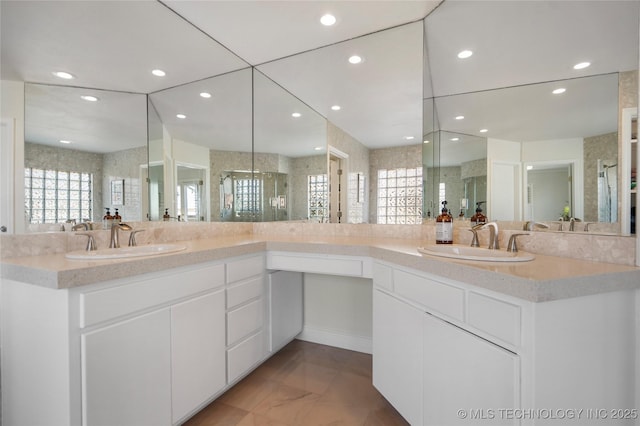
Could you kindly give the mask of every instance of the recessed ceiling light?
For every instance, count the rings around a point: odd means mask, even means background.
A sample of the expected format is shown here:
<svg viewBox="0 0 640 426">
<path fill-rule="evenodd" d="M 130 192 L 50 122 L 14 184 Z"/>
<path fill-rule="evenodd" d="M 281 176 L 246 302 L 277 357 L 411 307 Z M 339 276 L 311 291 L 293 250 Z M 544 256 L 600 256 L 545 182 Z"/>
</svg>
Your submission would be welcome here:
<svg viewBox="0 0 640 426">
<path fill-rule="evenodd" d="M 341 110 L 341 107 L 338 105 L 334 105 L 330 108 L 334 111 L 338 111 Z"/>
<path fill-rule="evenodd" d="M 489 132 L 488 131 L 488 129 L 482 129 L 478 132 L 483 133 Z"/>
<path fill-rule="evenodd" d="M 534 167 L 531 165 L 529 165 L 525 168 L 528 170 L 532 170 Z"/>
<path fill-rule="evenodd" d="M 176 117 L 180 119 L 185 119 L 186 117 L 186 115 L 182 114 L 177 114 Z"/>
<path fill-rule="evenodd" d="M 428 140 L 424 140 L 423 143 L 426 144 L 430 143 L 430 141 Z"/>
<path fill-rule="evenodd" d="M 354 55 L 350 57 L 349 57 L 348 61 L 352 64 L 358 64 L 362 62 L 362 58 L 360 56 Z"/>
<path fill-rule="evenodd" d="M 451 138 L 450 140 L 456 142 L 454 141 L 458 141 L 461 139 L 457 137 L 453 137 L 455 138 Z"/>
<path fill-rule="evenodd" d="M 301 113 L 295 112 L 291 114 L 292 117 L 297 118 L 301 117 Z"/>
<path fill-rule="evenodd" d="M 100 99 L 96 97 L 91 95 L 82 95 L 81 98 L 82 99 L 86 101 L 92 102 L 96 102 Z"/>
<path fill-rule="evenodd" d="M 591 65 L 590 62 L 582 62 L 577 64 L 572 67 L 576 70 L 579 70 L 584 69 L 590 66 Z"/>
<path fill-rule="evenodd" d="M 566 90 L 565 88 L 559 88 L 552 91 L 553 94 L 561 94 L 567 91 Z"/>
<path fill-rule="evenodd" d="M 327 26 L 331 26 L 334 25 L 336 22 L 336 17 L 330 14 L 324 14 L 320 19 L 321 24 Z"/>
<path fill-rule="evenodd" d="M 152 69 L 152 74 L 156 76 L 161 77 L 165 76 L 167 74 L 162 70 L 158 69 L 154 69 L 153 71 Z"/>
<path fill-rule="evenodd" d="M 210 93 L 206 92 L 201 92 L 199 95 L 203 98 L 207 98 L 207 99 L 212 97 L 212 95 Z"/>
<path fill-rule="evenodd" d="M 73 79 L 76 77 L 72 74 L 67 72 L 61 71 L 56 71 L 52 73 L 54 74 L 53 75 L 60 78 L 70 80 L 68 79 Z"/>
<path fill-rule="evenodd" d="M 465 117 L 461 115 L 457 116 L 454 118 L 457 120 L 463 120 Z"/>
<path fill-rule="evenodd" d="M 324 148 L 320 146 L 316 147 L 313 149 L 316 151 L 320 151 Z"/>
<path fill-rule="evenodd" d="M 413 140 L 414 138 L 414 136 L 405 136 L 404 139 L 407 140 Z"/>
<path fill-rule="evenodd" d="M 63 144 L 71 144 L 71 141 L 67 140 L 60 140 L 59 142 Z"/>
<path fill-rule="evenodd" d="M 474 53 L 470 50 L 464 50 L 460 52 L 459 52 L 457 56 L 461 59 L 465 59 L 471 57 L 473 54 Z"/>
</svg>

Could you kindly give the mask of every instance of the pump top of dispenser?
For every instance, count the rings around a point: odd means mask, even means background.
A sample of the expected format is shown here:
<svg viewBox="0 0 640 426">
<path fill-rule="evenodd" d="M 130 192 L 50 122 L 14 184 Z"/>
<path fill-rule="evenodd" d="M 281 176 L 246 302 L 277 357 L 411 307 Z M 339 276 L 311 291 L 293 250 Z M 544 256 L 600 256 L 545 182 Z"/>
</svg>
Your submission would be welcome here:
<svg viewBox="0 0 640 426">
<path fill-rule="evenodd" d="M 104 219 L 111 219 L 112 217 L 110 211 L 110 207 L 106 207 L 108 208 L 105 208 L 106 212 L 104 216 Z"/>
<path fill-rule="evenodd" d="M 482 224 L 487 222 L 487 218 L 486 217 L 482 212 L 481 204 L 485 203 L 485 201 L 481 201 L 476 203 L 476 213 L 472 216 L 470 221 L 472 225 Z"/>
<path fill-rule="evenodd" d="M 442 208 L 442 213 L 446 213 L 448 212 L 448 208 L 447 210 L 446 205 L 449 203 L 446 200 L 442 202 L 443 207 Z"/>
</svg>

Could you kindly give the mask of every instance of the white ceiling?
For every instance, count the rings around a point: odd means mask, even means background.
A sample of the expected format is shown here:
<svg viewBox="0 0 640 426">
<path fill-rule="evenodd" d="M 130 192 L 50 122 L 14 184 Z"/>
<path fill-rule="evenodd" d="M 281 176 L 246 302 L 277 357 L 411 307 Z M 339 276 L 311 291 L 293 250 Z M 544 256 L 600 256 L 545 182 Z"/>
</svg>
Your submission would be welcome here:
<svg viewBox="0 0 640 426">
<path fill-rule="evenodd" d="M 370 148 L 410 144 L 404 136 L 422 137 L 422 97 L 449 95 L 621 71 L 638 69 L 638 1 L 445 1 L 425 19 L 428 66 L 422 73 L 422 19 L 438 6 L 439 1 L 312 1 L 76 1 L 1 1 L 1 75 L 3 79 L 154 94 L 164 121 L 174 116 L 184 91 L 177 88 L 167 92 L 161 90 L 223 74 L 218 82 L 228 90 L 217 99 L 230 101 L 230 77 L 253 64 L 306 105 L 287 95 L 276 96 L 276 85 L 264 83 L 262 92 L 282 100 L 282 109 L 268 106 L 267 95 L 253 99 L 262 111 L 260 120 L 272 128 L 255 134 L 257 149 L 291 155 L 304 155 L 298 135 L 292 141 L 280 132 L 279 145 L 270 148 L 258 139 L 260 134 L 274 135 L 282 129 L 274 127 L 296 102 L 313 121 L 297 124 L 303 133 L 318 132 L 317 111 Z M 234 107 L 244 111 L 245 104 L 220 103 L 190 114 L 190 121 L 174 124 L 179 139 L 215 141 L 226 150 L 234 137 L 244 141 L 247 136 L 247 114 L 234 119 Z M 537 116 L 536 103 L 516 96 L 517 108 L 495 94 L 476 102 L 476 111 L 506 108 L 497 116 L 497 124 L 483 123 L 491 129 L 487 136 L 503 138 L 541 139 L 555 126 L 584 127 L 580 120 L 538 120 L 532 128 L 525 131 L 525 122 L 503 115 L 518 109 L 525 115 Z M 446 128 L 448 113 L 472 102 L 461 95 L 438 102 L 440 124 L 444 130 L 460 131 L 454 128 Z M 617 108 L 617 93 L 595 92 L 598 105 Z M 196 133 L 195 121 L 210 122 L 216 117 L 219 133 Z M 329 29 L 317 22 L 326 11 L 336 15 L 339 23 Z M 366 59 L 357 67 L 349 67 L 344 58 L 357 51 Z M 70 82 L 61 81 L 50 73 L 61 68 L 77 76 Z M 474 56 L 463 62 L 454 56 L 462 48 L 474 49 Z M 578 73 L 570 67 L 580 60 L 592 61 L 592 66 Z M 497 132 L 510 120 L 519 123 L 513 134 Z M 102 111 L 108 122 L 123 124 L 127 118 Z M 149 73 L 153 68 L 164 68 L 168 75 L 160 80 Z M 586 105 L 585 97 L 573 98 L 568 90 L 564 101 Z M 85 112 L 66 112 L 66 119 L 83 116 L 89 107 L 84 105 Z M 122 139 L 122 134 L 110 134 L 106 140 Z M 328 108 L 337 103 L 343 108 L 337 113 Z M 469 124 L 476 112 L 465 113 Z M 183 88 L 195 89 L 201 82 Z M 118 145 L 110 142 L 107 151 Z M 307 146 L 316 145 L 311 137 Z"/>
</svg>

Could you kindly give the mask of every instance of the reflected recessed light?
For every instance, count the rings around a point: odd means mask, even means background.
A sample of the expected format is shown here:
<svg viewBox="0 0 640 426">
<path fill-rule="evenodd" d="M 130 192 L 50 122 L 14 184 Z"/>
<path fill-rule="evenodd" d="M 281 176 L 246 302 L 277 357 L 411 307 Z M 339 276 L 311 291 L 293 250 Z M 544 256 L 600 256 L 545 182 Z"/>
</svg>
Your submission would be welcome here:
<svg viewBox="0 0 640 426">
<path fill-rule="evenodd" d="M 182 114 L 177 114 L 176 117 L 180 119 L 185 119 L 186 117 L 186 115 Z"/>
<path fill-rule="evenodd" d="M 60 78 L 70 80 L 68 79 L 73 79 L 76 77 L 72 74 L 67 72 L 61 71 L 55 71 L 57 72 L 53 72 L 53 75 Z"/>
<path fill-rule="evenodd" d="M 576 70 L 579 70 L 584 69 L 590 66 L 591 65 L 590 62 L 582 62 L 577 64 L 572 67 Z"/>
<path fill-rule="evenodd" d="M 460 115 L 458 116 L 456 116 L 455 119 L 457 120 L 461 120 L 465 118 L 464 116 Z"/>
<path fill-rule="evenodd" d="M 341 110 L 341 107 L 338 105 L 333 105 L 331 108 L 332 110 L 337 111 Z"/>
<path fill-rule="evenodd" d="M 201 92 L 199 95 L 203 98 L 207 98 L 207 99 L 212 97 L 212 95 L 210 93 L 206 92 Z"/>
<path fill-rule="evenodd" d="M 461 139 L 457 137 L 453 137 L 455 138 L 451 138 L 450 140 L 453 141 L 458 141 Z"/>
<path fill-rule="evenodd" d="M 361 63 L 363 59 L 360 56 L 354 55 L 350 57 L 349 57 L 348 61 L 352 64 L 357 64 Z"/>
<path fill-rule="evenodd" d="M 71 141 L 67 140 L 60 140 L 59 142 L 63 144 L 71 144 Z"/>
<path fill-rule="evenodd" d="M 292 117 L 297 118 L 301 117 L 301 113 L 295 112 L 291 114 Z"/>
<path fill-rule="evenodd" d="M 96 102 L 100 99 L 96 97 L 91 95 L 82 95 L 81 98 L 82 99 L 86 101 L 92 102 Z"/>
<path fill-rule="evenodd" d="M 404 139 L 407 140 L 413 140 L 414 138 L 414 136 L 405 136 Z"/>
<path fill-rule="evenodd" d="M 528 170 L 532 170 L 534 167 L 531 165 L 529 165 L 525 168 Z"/>
<path fill-rule="evenodd" d="M 316 151 L 320 151 L 324 148 L 320 146 L 316 147 L 313 149 Z"/>
<path fill-rule="evenodd" d="M 430 143 L 430 141 L 428 140 L 424 140 L 423 143 L 426 144 Z"/>
<path fill-rule="evenodd" d="M 552 91 L 553 94 L 561 94 L 567 91 L 566 90 L 565 88 L 559 88 Z"/>
<path fill-rule="evenodd" d="M 482 129 L 478 132 L 483 133 L 489 132 L 488 131 L 488 129 Z"/>
<path fill-rule="evenodd" d="M 165 76 L 167 74 L 162 70 L 158 69 L 154 69 L 153 71 L 152 69 L 152 74 L 156 76 L 161 77 Z"/>
<path fill-rule="evenodd" d="M 336 17 L 330 14 L 324 14 L 320 19 L 321 24 L 327 26 L 331 26 L 334 25 L 336 22 Z"/>
<path fill-rule="evenodd" d="M 465 59 L 471 57 L 473 54 L 474 53 L 470 50 L 464 50 L 460 52 L 459 52 L 457 56 L 461 59 Z"/>
</svg>

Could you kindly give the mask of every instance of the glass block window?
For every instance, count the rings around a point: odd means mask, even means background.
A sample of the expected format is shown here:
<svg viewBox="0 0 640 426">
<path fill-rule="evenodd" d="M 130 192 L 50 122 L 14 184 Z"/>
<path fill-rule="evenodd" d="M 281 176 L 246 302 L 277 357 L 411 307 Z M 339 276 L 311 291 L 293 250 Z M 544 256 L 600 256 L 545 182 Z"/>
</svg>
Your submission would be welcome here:
<svg viewBox="0 0 640 426">
<path fill-rule="evenodd" d="M 262 211 L 261 208 L 262 204 L 263 188 L 262 181 L 257 179 L 235 179 L 234 184 L 235 204 L 234 208 L 235 208 L 236 215 L 249 219 L 253 216 L 261 215 Z"/>
<path fill-rule="evenodd" d="M 323 222 L 328 219 L 329 215 L 328 206 L 329 208 L 328 178 L 327 174 L 322 174 L 318 175 L 308 175 L 308 219 L 316 221 Z"/>
<path fill-rule="evenodd" d="M 446 199 L 446 192 L 445 183 L 441 183 L 443 182 L 439 183 L 439 204 L 437 204 L 441 207 Z"/>
<path fill-rule="evenodd" d="M 377 224 L 418 224 L 422 222 L 422 208 L 423 198 L 422 175 L 422 167 L 415 168 L 382 169 L 378 170 L 377 209 Z"/>
<path fill-rule="evenodd" d="M 78 222 L 92 220 L 92 212 L 93 208 L 92 191 L 93 175 L 89 173 L 69 172 L 31 168 L 25 168 L 25 213 L 29 223 L 36 224 L 65 222 L 63 221 L 74 219 Z"/>
</svg>

